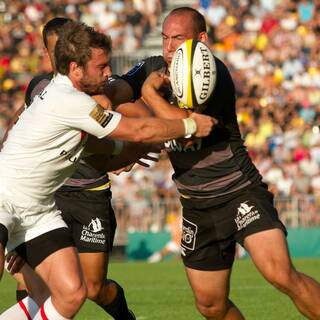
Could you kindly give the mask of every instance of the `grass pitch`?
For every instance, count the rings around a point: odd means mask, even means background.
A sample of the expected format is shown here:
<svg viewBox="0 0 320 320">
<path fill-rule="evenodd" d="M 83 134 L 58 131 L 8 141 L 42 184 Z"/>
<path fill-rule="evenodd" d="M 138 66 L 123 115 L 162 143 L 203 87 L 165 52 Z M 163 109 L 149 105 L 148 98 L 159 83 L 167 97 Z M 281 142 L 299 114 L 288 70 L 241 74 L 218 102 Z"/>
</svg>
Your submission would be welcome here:
<svg viewBox="0 0 320 320">
<path fill-rule="evenodd" d="M 148 264 L 144 262 L 110 263 L 109 276 L 121 283 L 126 290 L 126 294 L 129 305 L 135 312 L 139 320 L 198 320 L 203 319 L 195 309 L 192 293 L 187 281 L 181 261 L 167 261 L 155 264 Z M 239 260 L 235 262 L 231 284 L 231 298 L 242 311 L 248 320 L 292 320 L 305 319 L 296 310 L 290 299 L 280 293 L 265 281 L 253 266 L 251 260 Z M 6 274 L 0 284 L 0 313 L 15 302 L 15 285 L 13 280 Z M 294 263 L 297 269 L 312 276 L 320 282 L 320 258 L 316 259 L 295 259 Z M 91 302 L 87 302 L 75 318 L 77 320 L 89 320 L 112 319 Z"/>
</svg>

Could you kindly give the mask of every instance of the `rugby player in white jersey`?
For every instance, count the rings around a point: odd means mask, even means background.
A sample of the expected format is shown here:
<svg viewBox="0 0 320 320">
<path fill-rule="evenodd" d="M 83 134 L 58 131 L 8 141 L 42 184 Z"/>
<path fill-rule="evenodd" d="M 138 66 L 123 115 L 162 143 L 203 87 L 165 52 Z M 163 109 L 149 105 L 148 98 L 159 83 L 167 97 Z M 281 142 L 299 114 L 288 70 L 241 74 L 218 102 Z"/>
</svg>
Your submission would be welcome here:
<svg viewBox="0 0 320 320">
<path fill-rule="evenodd" d="M 136 319 L 133 311 L 129 310 L 123 288 L 119 283 L 111 279 L 107 279 L 109 256 L 113 246 L 113 241 L 116 228 L 116 221 L 111 202 L 111 184 L 105 170 L 100 171 L 91 166 L 82 159 L 73 175 L 66 182 L 55 194 L 56 204 L 69 228 L 80 258 L 80 262 L 87 288 L 87 297 L 95 303 L 116 320 L 131 320 Z M 27 315 L 32 316 L 50 294 L 44 284 L 29 266 L 25 264 L 22 270 L 23 274 L 15 272 L 19 264 L 18 257 L 13 251 L 7 257 L 9 271 L 13 274 L 18 283 L 16 294 L 17 304 L 1 314 L 0 318 L 17 319 L 27 319 Z M 8 131 L 17 121 L 19 116 L 23 110 L 30 106 L 35 96 L 39 95 L 50 82 L 56 73 L 54 58 L 54 50 L 58 37 L 63 31 L 63 25 L 72 19 L 62 17 L 55 17 L 45 24 L 42 31 L 43 42 L 51 63 L 52 69 L 50 73 L 38 75 L 31 80 L 26 91 L 25 104 L 13 118 L 9 126 Z M 106 107 L 110 108 L 110 104 L 105 95 L 92 97 Z M 112 161 L 121 164 L 121 159 L 127 148 L 125 146 L 121 151 L 121 156 L 113 155 Z M 92 222 L 99 223 L 98 231 L 91 228 Z M 26 288 L 24 278 L 28 277 L 28 283 L 33 285 L 30 289 Z M 37 305 L 30 304 L 30 297 L 35 301 Z M 121 105 L 120 109 L 129 108 L 125 105 Z"/>
<path fill-rule="evenodd" d="M 5 248 L 9 251 L 15 249 L 36 271 L 49 287 L 51 295 L 40 308 L 34 319 L 71 319 L 80 308 L 86 297 L 86 288 L 82 275 L 78 256 L 65 223 L 55 205 L 54 193 L 73 172 L 85 147 L 94 152 L 99 144 L 97 139 L 93 139 L 90 135 L 100 138 L 108 137 L 135 142 L 157 143 L 191 134 L 201 137 L 209 134 L 215 121 L 209 116 L 196 115 L 182 120 L 167 120 L 152 118 L 126 118 L 115 112 L 107 112 L 89 96 L 102 92 L 106 80 L 110 74 L 110 43 L 108 38 L 79 22 L 68 22 L 62 35 L 58 40 L 55 51 L 55 58 L 58 74 L 22 115 L 17 123 L 10 132 L 0 154 L 0 175 L 1 179 L 0 196 L 0 274 L 2 274 Z"/>
</svg>

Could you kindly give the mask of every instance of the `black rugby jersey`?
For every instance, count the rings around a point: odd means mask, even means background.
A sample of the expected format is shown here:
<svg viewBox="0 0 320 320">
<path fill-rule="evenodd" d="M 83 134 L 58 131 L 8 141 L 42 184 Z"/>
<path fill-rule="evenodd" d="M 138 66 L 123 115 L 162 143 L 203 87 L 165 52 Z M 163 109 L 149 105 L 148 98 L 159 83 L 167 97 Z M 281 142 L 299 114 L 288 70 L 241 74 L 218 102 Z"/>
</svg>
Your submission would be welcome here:
<svg viewBox="0 0 320 320">
<path fill-rule="evenodd" d="M 80 160 L 80 161 L 75 172 L 65 183 L 58 191 L 71 191 L 87 189 L 105 189 L 110 188 L 110 181 L 108 175 L 104 172 L 99 171 L 94 168 L 86 163 L 85 160 Z M 53 73 L 51 73 L 40 75 L 33 78 L 30 82 L 26 91 L 25 99 L 26 107 L 28 107 L 32 102 L 35 96 L 40 94 L 53 78 Z"/>
<path fill-rule="evenodd" d="M 227 201 L 227 199 L 233 197 L 239 191 L 251 186 L 259 185 L 266 186 L 262 181 L 262 178 L 249 156 L 247 150 L 241 137 L 240 130 L 237 122 L 235 89 L 233 81 L 227 68 L 223 62 L 215 57 L 217 72 L 217 80 L 214 91 L 208 102 L 206 107 L 202 113 L 212 116 L 219 121 L 218 125 L 214 128 L 208 137 L 196 139 L 195 143 L 190 146 L 185 146 L 176 140 L 170 141 L 166 143 L 167 150 L 169 158 L 174 169 L 173 179 L 180 193 L 187 198 L 210 199 L 219 202 Z M 170 103 L 175 104 L 178 102 L 172 97 L 172 93 L 168 93 L 167 98 Z M 163 57 L 158 57 L 158 59 L 163 59 Z"/>
</svg>

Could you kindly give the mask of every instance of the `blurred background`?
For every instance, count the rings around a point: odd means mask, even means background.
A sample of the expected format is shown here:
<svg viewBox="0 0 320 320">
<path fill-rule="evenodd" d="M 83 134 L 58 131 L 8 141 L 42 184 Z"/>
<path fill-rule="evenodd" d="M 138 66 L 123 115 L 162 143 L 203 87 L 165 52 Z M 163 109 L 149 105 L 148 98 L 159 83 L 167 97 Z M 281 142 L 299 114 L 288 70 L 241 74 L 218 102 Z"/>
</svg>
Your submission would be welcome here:
<svg viewBox="0 0 320 320">
<path fill-rule="evenodd" d="M 44 23 L 55 16 L 66 16 L 86 23 L 111 36 L 113 43 L 113 73 L 123 73 L 144 57 L 161 54 L 161 24 L 165 15 L 173 8 L 184 5 L 195 7 L 206 17 L 211 46 L 214 53 L 226 63 L 236 84 L 238 119 L 244 139 L 253 160 L 276 197 L 275 201 L 281 218 L 289 229 L 289 245 L 293 256 L 320 256 L 320 51 L 320 1 L 296 0 L 197 0 L 58 0 L 48 1 L 42 0 L 0 1 L 0 140 L 3 135 L 9 120 L 23 103 L 26 86 L 33 76 L 50 70 L 49 61 L 43 50 L 41 31 Z M 170 240 L 172 224 L 181 214 L 177 191 L 171 180 L 172 169 L 164 153 L 160 161 L 147 170 L 137 166 L 128 174 L 112 177 L 113 201 L 118 221 L 118 229 L 116 239 L 115 256 L 131 259 L 146 259 Z"/>
</svg>

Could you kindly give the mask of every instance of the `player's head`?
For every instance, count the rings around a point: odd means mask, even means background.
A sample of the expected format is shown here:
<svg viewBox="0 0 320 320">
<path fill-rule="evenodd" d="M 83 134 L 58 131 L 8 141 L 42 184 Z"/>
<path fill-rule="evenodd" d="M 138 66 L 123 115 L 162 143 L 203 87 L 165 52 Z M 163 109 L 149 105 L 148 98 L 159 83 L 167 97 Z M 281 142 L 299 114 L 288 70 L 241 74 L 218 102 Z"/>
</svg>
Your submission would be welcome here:
<svg viewBox="0 0 320 320">
<path fill-rule="evenodd" d="M 43 42 L 47 51 L 54 73 L 56 72 L 54 57 L 54 51 L 57 40 L 61 33 L 62 33 L 63 27 L 68 21 L 72 21 L 71 19 L 62 17 L 55 17 L 47 22 L 44 26 L 42 32 Z"/>
<path fill-rule="evenodd" d="M 105 82 L 111 74 L 110 60 L 111 58 L 111 43 L 110 38 L 81 22 L 72 21 L 65 24 L 63 32 L 59 37 L 56 45 L 55 52 L 56 69 L 60 74 L 67 75 L 78 89 L 91 95 L 103 93 Z"/>
<path fill-rule="evenodd" d="M 206 30 L 206 24 L 205 19 L 201 13 L 194 9 L 189 7 L 180 7 L 172 10 L 164 20 L 162 28 L 163 48 L 163 55 L 166 62 L 170 64 L 174 53 L 181 43 L 188 39 L 193 39 L 205 42 L 208 38 Z"/>
</svg>

